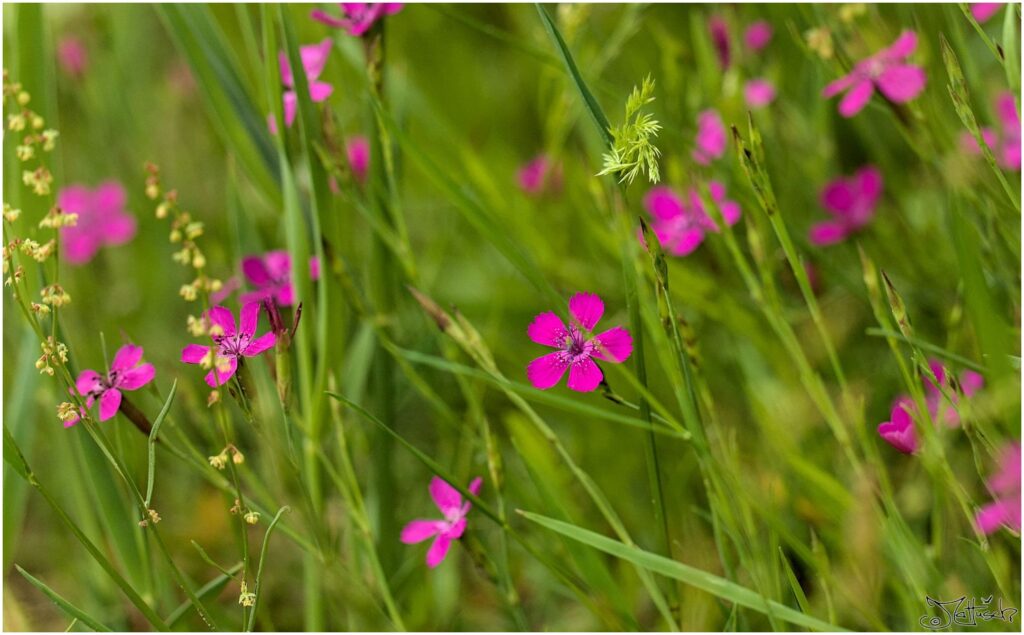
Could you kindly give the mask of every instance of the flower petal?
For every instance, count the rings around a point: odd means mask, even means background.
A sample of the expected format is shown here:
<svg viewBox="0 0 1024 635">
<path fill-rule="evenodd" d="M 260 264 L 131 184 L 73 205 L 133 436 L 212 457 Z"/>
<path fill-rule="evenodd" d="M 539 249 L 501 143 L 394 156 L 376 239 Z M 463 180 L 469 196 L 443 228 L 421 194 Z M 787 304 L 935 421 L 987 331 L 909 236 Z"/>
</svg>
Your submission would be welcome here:
<svg viewBox="0 0 1024 635">
<path fill-rule="evenodd" d="M 413 520 L 402 529 L 400 537 L 401 542 L 407 544 L 413 544 L 421 542 L 430 538 L 440 533 L 444 525 L 444 521 L 420 520 Z"/>
<path fill-rule="evenodd" d="M 847 118 L 854 116 L 867 104 L 874 92 L 874 85 L 869 79 L 862 79 L 858 83 L 854 84 L 840 102 L 839 107 L 839 113 L 843 116 Z"/>
<path fill-rule="evenodd" d="M 310 83 L 317 79 L 322 72 L 325 65 L 332 46 L 332 42 L 330 38 L 324 38 L 320 43 L 300 47 L 300 54 L 302 62 L 307 78 Z"/>
<path fill-rule="evenodd" d="M 262 256 L 246 256 L 242 261 L 241 265 L 243 273 L 250 284 L 259 287 L 263 287 L 270 283 L 271 277 Z"/>
<path fill-rule="evenodd" d="M 481 477 L 477 477 L 472 480 L 467 489 L 475 496 L 478 496 L 482 486 L 482 482 L 483 482 Z M 1019 449 L 1018 451 L 1018 458 L 1019 456 Z M 1019 464 L 1019 458 L 1018 461 Z"/>
<path fill-rule="evenodd" d="M 809 239 L 811 243 L 817 246 L 826 246 L 842 242 L 849 235 L 849 230 L 846 224 L 834 221 L 823 221 L 812 226 L 809 232 Z"/>
<path fill-rule="evenodd" d="M 314 81 L 309 85 L 311 102 L 318 103 L 322 102 L 329 98 L 333 91 L 333 86 L 327 83 L 318 81 Z"/>
<path fill-rule="evenodd" d="M 972 14 L 976 21 L 983 23 L 987 21 L 1002 7 L 1004 3 L 998 2 L 983 2 L 981 3 L 974 3 L 970 4 L 970 9 Z"/>
<path fill-rule="evenodd" d="M 765 106 L 771 103 L 776 98 L 776 92 L 774 86 L 766 80 L 762 79 L 755 79 L 747 82 L 744 87 L 744 98 L 748 106 L 752 108 L 757 108 Z"/>
<path fill-rule="evenodd" d="M 122 396 L 119 390 L 112 388 L 103 392 L 100 398 L 99 417 L 99 421 L 105 421 L 115 416 L 119 409 Z"/>
<path fill-rule="evenodd" d="M 554 352 L 535 359 L 528 365 L 526 371 L 528 379 L 534 387 L 543 390 L 550 388 L 558 384 L 568 367 L 564 352 Z"/>
<path fill-rule="evenodd" d="M 247 348 L 243 351 L 242 355 L 249 357 L 255 356 L 273 347 L 276 342 L 276 336 L 274 332 L 269 332 L 251 341 Z"/>
<path fill-rule="evenodd" d="M 297 113 L 297 93 L 291 90 L 285 92 L 282 97 L 283 101 L 283 111 L 286 127 L 291 127 L 295 120 Z"/>
<path fill-rule="evenodd" d="M 884 70 L 876 80 L 879 90 L 890 100 L 897 103 L 903 103 L 911 100 L 918 96 L 925 86 L 927 77 L 925 71 L 920 67 L 912 65 L 897 65 Z"/>
<path fill-rule="evenodd" d="M 852 74 L 848 74 L 831 82 L 823 89 L 822 94 L 823 98 L 831 98 L 846 90 L 850 87 L 857 81 L 857 77 Z"/>
<path fill-rule="evenodd" d="M 116 371 L 122 371 L 130 369 L 136 366 L 141 360 L 143 353 L 143 348 L 132 344 L 126 344 L 117 351 L 111 363 L 111 370 Z"/>
<path fill-rule="evenodd" d="M 603 315 L 604 307 L 602 300 L 595 294 L 582 292 L 574 295 L 569 302 L 569 310 L 570 314 L 584 329 L 588 331 L 592 330 Z"/>
<path fill-rule="evenodd" d="M 213 306 L 208 313 L 208 317 L 212 324 L 220 328 L 223 332 L 222 334 L 227 337 L 233 336 L 236 331 L 234 317 L 230 310 L 222 306 Z"/>
<path fill-rule="evenodd" d="M 667 246 L 668 250 L 672 255 L 681 257 L 688 255 L 697 249 L 704 240 L 704 230 L 697 228 L 693 228 L 682 231 L 672 237 Z"/>
<path fill-rule="evenodd" d="M 439 477 L 435 476 L 431 480 L 429 486 L 430 495 L 441 512 L 446 515 L 452 512 L 460 510 L 462 505 L 462 496 L 457 489 Z"/>
<path fill-rule="evenodd" d="M 961 376 L 960 381 L 961 388 L 965 396 L 970 397 L 980 390 L 984 385 L 984 378 L 977 372 L 970 370 L 965 370 Z"/>
<path fill-rule="evenodd" d="M 258 323 L 261 305 L 259 302 L 248 302 L 241 308 L 240 317 L 239 331 L 241 335 L 248 337 L 252 337 L 256 330 Z"/>
<path fill-rule="evenodd" d="M 529 326 L 527 331 L 528 337 L 534 342 L 543 345 L 557 348 L 561 348 L 569 335 L 568 331 L 564 324 L 558 315 L 553 312 L 546 312 L 536 316 Z"/>
<path fill-rule="evenodd" d="M 224 362 L 222 359 L 221 364 L 210 371 L 204 378 L 208 385 L 215 388 L 222 385 L 226 384 L 235 373 L 237 369 L 237 359 L 233 357 Z"/>
<path fill-rule="evenodd" d="M 463 534 L 467 525 L 466 519 L 464 517 L 459 519 L 446 530 L 442 532 L 443 536 L 451 540 L 458 540 Z"/>
<path fill-rule="evenodd" d="M 593 357 L 603 360 L 618 363 L 625 361 L 631 354 L 633 346 L 631 334 L 624 327 L 618 326 L 597 335 L 593 340 L 596 350 Z"/>
<path fill-rule="evenodd" d="M 429 568 L 434 568 L 440 564 L 445 558 L 451 545 L 451 539 L 439 534 L 426 553 L 426 563 Z"/>
<path fill-rule="evenodd" d="M 1002 525 L 1010 523 L 1009 505 L 1003 501 L 996 501 L 985 505 L 978 510 L 975 519 L 979 529 L 986 534 L 990 534 L 999 529 Z"/>
<path fill-rule="evenodd" d="M 126 390 L 137 390 L 151 381 L 155 375 L 155 368 L 151 363 L 146 363 L 129 370 L 120 375 L 119 381 L 116 387 Z"/>
<path fill-rule="evenodd" d="M 594 361 L 588 358 L 584 358 L 570 366 L 568 386 L 571 390 L 582 392 L 589 392 L 595 390 L 600 384 L 603 378 L 603 373 Z"/>
<path fill-rule="evenodd" d="M 669 220 L 683 215 L 683 204 L 681 199 L 678 195 L 672 188 L 665 186 L 657 186 L 648 191 L 643 200 L 644 206 L 654 219 Z"/>
<path fill-rule="evenodd" d="M 87 369 L 80 372 L 76 380 L 76 388 L 80 396 L 85 396 L 99 388 L 101 377 L 99 373 L 93 370 Z"/>
<path fill-rule="evenodd" d="M 209 353 L 210 349 L 209 347 L 196 344 L 189 344 L 182 350 L 181 361 L 185 363 L 196 364 L 201 363 L 204 357 Z"/>
<path fill-rule="evenodd" d="M 895 42 L 888 48 L 883 51 L 882 55 L 891 59 L 901 59 L 906 57 L 913 53 L 917 45 L 917 34 L 913 31 L 907 30 L 902 32 Z"/>
</svg>

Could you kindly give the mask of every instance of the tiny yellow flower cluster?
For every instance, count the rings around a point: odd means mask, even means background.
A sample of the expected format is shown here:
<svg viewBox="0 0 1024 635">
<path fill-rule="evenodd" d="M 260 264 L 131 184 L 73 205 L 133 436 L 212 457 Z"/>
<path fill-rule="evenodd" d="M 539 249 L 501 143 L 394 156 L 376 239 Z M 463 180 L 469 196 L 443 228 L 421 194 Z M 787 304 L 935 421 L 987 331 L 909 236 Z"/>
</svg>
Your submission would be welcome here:
<svg viewBox="0 0 1024 635">
<path fill-rule="evenodd" d="M 48 259 L 56 250 L 56 240 L 52 239 L 43 245 L 39 245 L 36 241 L 30 239 L 26 239 L 21 242 L 20 249 L 23 254 L 32 258 L 41 263 Z"/>
<path fill-rule="evenodd" d="M 61 307 L 71 303 L 71 297 L 63 288 L 60 284 L 56 283 L 43 288 L 40 293 L 41 294 L 43 303 L 57 307 Z"/>
<path fill-rule="evenodd" d="M 245 459 L 243 454 L 233 445 L 230 444 L 217 455 L 208 457 L 210 465 L 219 470 L 223 470 L 227 465 L 230 454 L 230 459 L 234 464 L 239 465 L 243 463 Z"/>
<path fill-rule="evenodd" d="M 147 509 L 147 514 L 148 518 L 143 519 L 139 521 L 138 525 L 143 528 L 147 527 L 150 523 L 155 524 L 160 522 L 161 518 L 159 514 L 153 509 Z"/>
<path fill-rule="evenodd" d="M 27 132 L 15 149 L 16 156 L 23 163 L 39 158 L 38 148 L 45 153 L 54 150 L 58 131 L 45 128 L 45 121 L 43 117 L 27 107 L 31 100 L 30 94 L 23 89 L 20 83 L 9 81 L 8 70 L 3 70 L 3 96 L 5 108 L 7 112 L 7 130 L 16 133 Z M 24 170 L 22 176 L 24 184 L 31 187 L 37 195 L 44 196 L 50 194 L 53 177 L 47 166 L 40 165 L 33 169 Z"/>
<path fill-rule="evenodd" d="M 805 37 L 808 47 L 817 54 L 824 60 L 830 60 L 834 53 L 831 33 L 829 29 L 823 26 L 811 29 L 805 32 Z"/>
<path fill-rule="evenodd" d="M 248 588 L 245 580 L 242 580 L 240 586 L 239 604 L 244 607 L 254 607 L 256 600 L 256 595 L 248 591 Z"/>
<path fill-rule="evenodd" d="M 57 414 L 59 419 L 63 422 L 67 423 L 73 421 L 79 417 L 78 408 L 73 403 L 67 402 L 62 402 L 57 407 Z"/>
<path fill-rule="evenodd" d="M 77 225 L 78 215 L 74 213 L 65 213 L 61 208 L 54 206 L 40 222 L 38 227 L 45 228 L 58 229 L 62 227 L 74 226 Z"/>
<path fill-rule="evenodd" d="M 41 342 L 41 348 L 44 354 L 35 362 L 35 367 L 40 370 L 40 373 L 55 376 L 54 366 L 60 366 L 66 364 L 68 360 L 67 354 L 68 350 L 66 345 L 55 340 L 52 336 L 48 336 L 45 342 Z"/>
<path fill-rule="evenodd" d="M 3 217 L 8 223 L 13 223 L 20 217 L 21 211 L 20 209 L 12 208 L 6 201 L 3 205 Z"/>
</svg>

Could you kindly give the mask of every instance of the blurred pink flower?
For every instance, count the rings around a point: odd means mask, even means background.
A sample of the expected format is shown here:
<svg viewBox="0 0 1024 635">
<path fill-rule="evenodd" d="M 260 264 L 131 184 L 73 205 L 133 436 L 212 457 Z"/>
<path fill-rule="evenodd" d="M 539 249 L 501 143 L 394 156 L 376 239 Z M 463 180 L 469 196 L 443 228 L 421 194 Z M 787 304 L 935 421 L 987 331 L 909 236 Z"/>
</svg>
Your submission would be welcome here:
<svg viewBox="0 0 1024 635">
<path fill-rule="evenodd" d="M 959 402 L 959 392 L 953 388 L 946 370 L 939 360 L 933 359 L 929 361 L 929 366 L 938 381 L 938 386 L 926 376 L 924 380 L 926 392 L 926 404 L 929 412 L 936 423 L 945 423 L 952 428 L 960 424 L 960 418 L 955 407 Z M 984 380 L 981 375 L 971 370 L 965 370 L 959 377 L 958 385 L 964 397 L 970 398 L 984 386 Z M 950 396 L 952 403 L 943 396 L 942 390 L 946 391 Z"/>
<path fill-rule="evenodd" d="M 319 43 L 300 47 L 300 55 L 304 71 L 308 84 L 311 100 L 316 103 L 322 102 L 329 98 L 333 91 L 333 86 L 325 82 L 317 81 L 324 68 L 328 56 L 331 50 L 332 42 L 330 38 L 326 38 Z M 287 127 L 291 127 L 296 117 L 298 97 L 295 88 L 293 73 L 286 53 L 282 50 L 279 54 L 279 63 L 282 82 L 288 90 L 283 93 L 284 120 Z M 277 134 L 277 128 L 275 119 L 271 113 L 268 117 L 268 125 L 272 134 Z"/>
<path fill-rule="evenodd" d="M 970 9 L 973 16 L 977 22 L 984 23 L 990 19 L 1005 3 L 993 2 L 995 3 L 974 3 L 970 4 Z"/>
<path fill-rule="evenodd" d="M 121 184 L 115 181 L 106 181 L 93 189 L 80 185 L 69 185 L 60 191 L 57 198 L 57 204 L 63 212 L 77 214 L 77 223 L 73 226 L 65 226 L 60 229 L 61 245 L 65 259 L 72 264 L 80 265 L 89 262 L 101 247 L 124 244 L 135 236 L 137 227 L 135 218 L 125 210 L 126 193 Z"/>
<path fill-rule="evenodd" d="M 365 183 L 368 173 L 370 158 L 370 142 L 365 136 L 357 135 L 348 138 L 346 141 L 346 153 L 350 168 L 356 180 L 360 184 Z"/>
<path fill-rule="evenodd" d="M 99 421 L 105 421 L 115 416 L 120 407 L 122 397 L 121 390 L 135 391 L 147 384 L 154 378 L 155 370 L 151 363 L 140 364 L 144 348 L 131 344 L 127 344 L 119 349 L 113 359 L 109 372 L 101 374 L 96 371 L 88 369 L 81 371 L 76 380 L 76 392 L 85 399 L 87 409 L 91 408 L 95 402 L 99 400 Z M 75 425 L 80 419 L 76 418 L 65 423 L 65 428 Z"/>
<path fill-rule="evenodd" d="M 392 15 L 400 11 L 405 3 L 338 3 L 342 13 L 343 17 L 337 18 L 319 9 L 312 11 L 311 18 L 332 27 L 344 29 L 350 36 L 361 36 L 372 27 L 376 21 L 386 15 Z"/>
<path fill-rule="evenodd" d="M 1013 442 L 1004 447 L 999 458 L 997 473 L 986 483 L 993 494 L 994 501 L 981 507 L 976 514 L 976 522 L 980 530 L 987 535 L 1004 525 L 1017 532 L 1021 532 L 1021 447 L 1019 442 Z"/>
<path fill-rule="evenodd" d="M 982 136 L 986 144 L 992 151 L 998 164 L 1005 169 L 1015 171 L 1020 171 L 1021 165 L 1021 122 L 1013 94 L 1009 92 L 1002 92 L 996 98 L 995 109 L 998 120 L 998 130 L 987 127 L 981 129 Z M 962 144 L 969 153 L 980 154 L 980 149 L 975 138 L 965 130 L 962 134 Z"/>
<path fill-rule="evenodd" d="M 291 255 L 285 250 L 274 250 L 260 256 L 246 256 L 242 261 L 242 270 L 248 282 L 256 290 L 241 295 L 240 301 L 244 304 L 257 303 L 266 298 L 273 298 L 278 305 L 290 306 L 295 302 L 291 276 Z M 319 260 L 313 255 L 309 265 L 311 280 L 319 279 Z"/>
<path fill-rule="evenodd" d="M 555 189 L 560 185 L 561 173 L 560 167 L 554 163 L 545 155 L 541 154 L 522 166 L 517 173 L 519 187 L 525 193 L 531 196 L 541 195 L 545 190 Z"/>
<path fill-rule="evenodd" d="M 468 500 L 464 502 L 460 492 L 442 479 L 434 475 L 429 486 L 430 494 L 435 504 L 443 516 L 444 520 L 412 520 L 403 529 L 399 540 L 406 544 L 415 544 L 433 537 L 434 541 L 429 548 L 426 555 L 426 563 L 429 568 L 437 567 L 445 558 L 453 541 L 458 539 L 463 535 L 467 523 L 466 518 L 472 506 Z M 483 480 L 477 476 L 467 488 L 474 496 L 478 496 Z"/>
<path fill-rule="evenodd" d="M 237 330 L 234 317 L 230 310 L 222 306 L 215 306 L 206 313 L 211 326 L 212 347 L 195 344 L 189 344 L 182 350 L 181 361 L 190 364 L 203 364 L 213 350 L 213 356 L 211 360 L 214 366 L 204 379 L 208 385 L 215 388 L 226 383 L 235 373 L 242 357 L 254 357 L 274 346 L 277 337 L 272 331 L 255 338 L 261 306 L 259 302 L 251 302 L 244 305 L 240 313 L 240 324 Z"/>
<path fill-rule="evenodd" d="M 897 399 L 891 408 L 890 420 L 879 424 L 877 430 L 882 438 L 900 452 L 906 454 L 913 454 L 920 448 L 912 420 L 912 413 L 914 412 L 913 403 L 910 398 L 905 396 Z"/>
<path fill-rule="evenodd" d="M 752 108 L 757 108 L 765 106 L 771 103 L 776 98 L 776 90 L 772 83 L 762 78 L 758 78 L 749 81 L 745 84 L 744 91 L 745 100 L 748 106 Z"/>
<path fill-rule="evenodd" d="M 773 30 L 771 26 L 768 22 L 761 20 L 753 23 L 748 26 L 744 34 L 744 41 L 746 45 L 751 51 L 755 52 L 759 51 L 769 43 L 773 34 Z"/>
<path fill-rule="evenodd" d="M 692 154 L 695 161 L 702 165 L 707 165 L 719 158 L 724 154 L 727 142 L 727 135 L 725 127 L 719 113 L 711 108 L 698 114 L 698 129 L 696 139 L 696 148 Z"/>
<path fill-rule="evenodd" d="M 644 205 L 653 218 L 652 229 L 661 244 L 668 253 L 674 256 L 685 256 L 693 252 L 703 241 L 707 232 L 718 233 L 720 229 L 710 215 L 706 212 L 698 191 L 694 188 L 689 189 L 689 202 L 688 206 L 674 190 L 666 186 L 657 186 L 648 191 L 644 199 Z M 737 202 L 725 199 L 725 187 L 717 181 L 710 181 L 708 187 L 713 201 L 718 207 L 728 225 L 732 227 L 739 219 L 742 213 Z"/>
<path fill-rule="evenodd" d="M 603 380 L 603 373 L 593 359 L 617 363 L 625 361 L 632 353 L 632 338 L 625 328 L 618 326 L 585 340 L 605 312 L 603 302 L 596 294 L 578 293 L 569 300 L 570 325 L 568 329 L 554 311 L 539 314 L 528 327 L 528 336 L 533 342 L 560 350 L 532 360 L 527 368 L 527 376 L 534 387 L 544 390 L 557 385 L 567 369 L 569 372 L 568 387 L 574 391 L 587 392 L 595 390 Z"/>
<path fill-rule="evenodd" d="M 69 75 L 73 77 L 81 77 L 84 73 L 88 64 L 88 53 L 82 41 L 76 37 L 72 36 L 64 36 L 59 42 L 57 46 L 57 59 L 62 70 Z"/>
<path fill-rule="evenodd" d="M 841 115 L 848 118 L 854 116 L 868 103 L 876 88 L 888 99 L 896 103 L 903 103 L 914 99 L 924 89 L 926 82 L 926 73 L 922 67 L 906 63 L 906 59 L 913 53 L 917 45 L 917 34 L 912 31 L 904 31 L 893 45 L 859 62 L 849 74 L 827 85 L 822 93 L 825 98 L 830 98 L 842 92 L 846 93 L 839 105 L 839 111 Z"/>
<path fill-rule="evenodd" d="M 723 70 L 728 68 L 731 61 L 730 42 L 727 23 L 719 15 L 712 15 L 708 21 L 708 26 L 712 41 L 718 57 L 719 62 Z"/>
<path fill-rule="evenodd" d="M 810 243 L 819 246 L 831 245 L 845 240 L 848 236 L 866 225 L 874 216 L 877 203 L 882 191 L 883 183 L 882 176 L 879 170 L 873 166 L 866 166 L 849 178 L 838 178 L 826 185 L 821 194 L 821 203 L 832 216 L 831 220 L 818 223 L 812 226 L 809 233 Z"/>
<path fill-rule="evenodd" d="M 216 291 L 210 293 L 210 302 L 214 304 L 219 304 L 229 297 L 242 286 L 238 276 L 232 276 L 223 281 L 221 288 Z"/>
</svg>

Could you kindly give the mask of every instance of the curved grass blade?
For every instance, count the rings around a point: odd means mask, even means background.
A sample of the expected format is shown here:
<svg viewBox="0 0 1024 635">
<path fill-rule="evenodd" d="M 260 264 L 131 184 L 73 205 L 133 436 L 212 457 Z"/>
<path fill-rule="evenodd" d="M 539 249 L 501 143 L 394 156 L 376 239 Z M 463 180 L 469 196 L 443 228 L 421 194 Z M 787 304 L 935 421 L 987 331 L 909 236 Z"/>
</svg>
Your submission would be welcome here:
<svg viewBox="0 0 1024 635">
<path fill-rule="evenodd" d="M 151 506 L 155 475 L 155 454 L 156 446 L 159 430 L 169 412 L 171 406 L 175 395 L 177 382 L 175 380 L 171 387 L 167 398 L 157 417 L 153 423 L 148 442 L 148 460 L 147 483 L 145 502 L 147 509 Z"/>
<path fill-rule="evenodd" d="M 58 593 L 41 581 L 31 575 L 20 566 L 15 563 L 15 567 L 22 576 L 51 599 L 64 613 L 76 620 L 88 626 L 95 631 L 100 632 L 109 632 L 112 630 L 105 626 L 79 608 L 72 604 Z"/>
<path fill-rule="evenodd" d="M 289 510 L 289 507 L 283 506 L 278 511 L 270 523 L 265 534 L 260 553 L 260 557 L 256 575 L 254 587 L 255 601 L 249 614 L 249 619 L 245 631 L 252 632 L 255 623 L 256 612 L 260 596 L 261 585 L 263 568 L 271 534 L 278 523 L 283 513 Z"/>
</svg>

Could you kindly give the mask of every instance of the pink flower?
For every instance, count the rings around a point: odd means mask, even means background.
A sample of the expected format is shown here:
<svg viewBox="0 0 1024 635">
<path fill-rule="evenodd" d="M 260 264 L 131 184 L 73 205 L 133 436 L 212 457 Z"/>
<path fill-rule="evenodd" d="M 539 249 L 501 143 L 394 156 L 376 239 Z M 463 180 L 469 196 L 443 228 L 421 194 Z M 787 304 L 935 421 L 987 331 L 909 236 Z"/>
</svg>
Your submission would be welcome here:
<svg viewBox="0 0 1024 635">
<path fill-rule="evenodd" d="M 125 210 L 126 196 L 124 188 L 117 181 L 106 181 L 93 190 L 81 185 L 71 185 L 64 188 L 58 194 L 57 205 L 66 213 L 78 214 L 77 223 L 73 226 L 61 227 L 61 246 L 66 260 L 73 264 L 83 264 L 91 260 L 101 247 L 120 245 L 132 239 L 136 232 L 136 219 Z"/>
<path fill-rule="evenodd" d="M 1021 123 L 1020 118 L 1013 95 L 1009 91 L 998 94 L 995 104 L 996 114 L 999 122 L 998 131 L 988 127 L 982 128 L 981 133 L 986 144 L 992 151 L 998 164 L 1005 169 L 1015 171 L 1020 171 L 1021 165 Z M 965 149 L 972 154 L 980 154 L 980 149 L 976 140 L 969 132 L 963 131 L 962 136 L 962 142 Z"/>
<path fill-rule="evenodd" d="M 993 494 L 994 501 L 980 508 L 977 513 L 975 519 L 980 530 L 986 534 L 992 533 L 1004 524 L 1017 532 L 1021 532 L 1021 446 L 1019 442 L 1014 442 L 1004 447 L 998 462 L 998 472 L 986 483 Z"/>
<path fill-rule="evenodd" d="M 748 81 L 745 85 L 744 90 L 744 97 L 748 106 L 752 108 L 757 108 L 765 106 L 771 103 L 776 98 L 776 91 L 773 85 L 768 81 L 762 78 L 759 78 Z"/>
<path fill-rule="evenodd" d="M 929 412 L 936 423 L 945 423 L 952 428 L 960 425 L 960 418 L 954 406 L 959 403 L 959 394 L 952 386 L 946 371 L 942 364 L 937 359 L 929 360 L 929 366 L 938 381 L 938 386 L 927 377 L 924 378 L 926 393 L 926 404 Z M 966 370 L 959 376 L 959 387 L 965 397 L 970 398 L 984 386 L 984 378 L 979 374 L 970 370 Z M 943 389 L 951 397 L 952 404 L 942 394 Z"/>
<path fill-rule="evenodd" d="M 311 100 L 316 103 L 322 102 L 329 98 L 333 91 L 332 85 L 317 80 L 323 70 L 332 46 L 331 38 L 326 38 L 319 43 L 300 47 L 300 56 L 308 84 Z M 294 79 L 287 55 L 283 50 L 279 54 L 279 63 L 282 82 L 288 89 L 283 94 L 284 121 L 287 127 L 291 127 L 296 117 L 298 96 L 295 90 Z M 268 125 L 272 134 L 277 134 L 276 122 L 272 114 L 268 116 Z"/>
<path fill-rule="evenodd" d="M 276 303 L 282 306 L 291 306 L 294 302 L 294 294 L 291 277 L 291 258 L 287 251 L 275 250 L 260 256 L 246 256 L 242 261 L 242 271 L 250 285 L 256 287 L 254 291 L 241 295 L 242 304 L 258 303 L 265 298 L 273 298 Z M 310 278 L 316 281 L 319 277 L 319 261 L 314 255 L 310 260 Z"/>
<path fill-rule="evenodd" d="M 821 203 L 832 216 L 831 220 L 818 223 L 812 226 L 809 233 L 809 238 L 812 244 L 819 246 L 831 245 L 845 240 L 849 235 L 866 225 L 874 216 L 877 203 L 882 191 L 883 181 L 880 171 L 872 165 L 862 168 L 852 177 L 834 179 L 821 192 Z"/>
<path fill-rule="evenodd" d="M 904 63 L 917 47 L 917 37 L 914 31 L 904 31 L 893 45 L 859 62 L 849 74 L 827 85 L 823 91 L 824 98 L 830 98 L 842 92 L 847 92 L 839 104 L 839 113 L 848 118 L 854 116 L 867 104 L 877 87 L 885 97 L 893 102 L 902 103 L 912 100 L 925 88 L 926 76 L 924 69 L 918 66 Z"/>
<path fill-rule="evenodd" d="M 657 186 L 648 191 L 644 199 L 644 205 L 653 218 L 652 229 L 661 244 L 672 256 L 685 256 L 693 252 L 703 241 L 706 233 L 711 232 L 717 233 L 720 229 L 711 217 L 705 210 L 698 191 L 694 188 L 689 189 L 689 204 L 687 205 L 674 190 L 666 186 Z M 725 187 L 717 181 L 711 181 L 708 185 L 713 201 L 717 205 L 728 225 L 732 226 L 738 221 L 741 215 L 740 207 L 736 202 L 725 199 Z"/>
<path fill-rule="evenodd" d="M 136 390 L 144 386 L 154 378 L 155 370 L 151 363 L 140 364 L 144 348 L 131 344 L 127 344 L 119 349 L 115 355 L 109 372 L 104 375 L 89 369 L 81 371 L 76 380 L 76 389 L 79 395 L 85 399 L 86 407 L 90 408 L 98 399 L 99 403 L 99 421 L 105 421 L 113 417 L 119 410 L 122 398 L 121 390 Z M 66 428 L 74 425 L 80 420 L 77 418 L 65 423 Z"/>
<path fill-rule="evenodd" d="M 338 3 L 344 17 L 339 18 L 334 17 L 319 9 L 313 11 L 310 16 L 315 20 L 332 27 L 344 29 L 351 36 L 361 36 L 369 30 L 376 21 L 386 15 L 393 15 L 400 11 L 405 3 L 359 3 Z"/>
<path fill-rule="evenodd" d="M 80 39 L 72 36 L 65 36 L 59 42 L 57 48 L 57 57 L 61 68 L 64 72 L 73 77 L 81 77 L 84 73 L 88 63 L 88 56 L 86 48 Z"/>
<path fill-rule="evenodd" d="M 772 38 L 773 32 L 771 25 L 767 22 L 762 20 L 754 22 L 748 26 L 744 34 L 744 40 L 747 47 L 753 52 L 758 52 L 768 44 Z"/>
<path fill-rule="evenodd" d="M 426 565 L 431 568 L 438 566 L 445 558 L 453 541 L 459 539 L 464 532 L 467 524 L 466 517 L 471 508 L 470 501 L 464 502 L 460 492 L 436 475 L 431 480 L 429 487 L 431 497 L 443 516 L 444 520 L 413 520 L 402 529 L 400 540 L 406 544 L 415 544 L 433 537 L 435 538 L 426 555 Z M 479 493 L 483 480 L 478 476 L 468 485 L 468 489 L 475 497 Z"/>
<path fill-rule="evenodd" d="M 258 322 L 261 304 L 257 302 L 251 302 L 244 305 L 240 314 L 240 326 L 237 331 L 233 315 L 228 309 L 222 306 L 215 306 L 208 311 L 207 318 L 212 325 L 211 332 L 213 347 L 189 344 L 182 351 L 181 361 L 185 363 L 200 364 L 212 363 L 214 367 L 205 377 L 206 383 L 215 388 L 226 383 L 235 373 L 242 357 L 254 357 L 274 346 L 277 337 L 271 331 L 259 337 L 254 337 Z"/>
<path fill-rule="evenodd" d="M 971 12 L 976 21 L 980 23 L 984 23 L 990 19 L 1005 3 L 971 3 L 970 8 Z"/>
<path fill-rule="evenodd" d="M 897 450 L 905 454 L 913 454 L 918 450 L 919 446 L 914 427 L 911 414 L 914 410 L 913 403 L 909 397 L 899 397 L 893 405 L 890 416 L 890 420 L 879 424 L 877 429 L 880 436 Z"/>
<path fill-rule="evenodd" d="M 238 276 L 232 276 L 223 281 L 221 288 L 216 291 L 210 293 L 210 302 L 214 304 L 219 304 L 229 297 L 242 286 Z"/>
<path fill-rule="evenodd" d="M 569 370 L 568 388 L 576 391 L 587 392 L 595 390 L 603 380 L 603 374 L 594 359 L 620 364 L 629 357 L 632 351 L 632 337 L 626 329 L 618 326 L 586 339 L 586 335 L 594 329 L 604 312 L 604 304 L 596 294 L 578 293 L 569 300 L 569 311 L 572 319 L 568 329 L 554 311 L 539 314 L 528 327 L 528 336 L 533 342 L 560 350 L 533 360 L 527 367 L 527 376 L 534 387 L 544 390 L 558 384 L 567 369 Z"/>
<path fill-rule="evenodd" d="M 556 165 L 546 156 L 542 154 L 525 164 L 518 170 L 517 177 L 520 189 L 529 196 L 537 196 L 548 190 L 559 187 L 561 175 L 560 167 Z"/>
<path fill-rule="evenodd" d="M 368 173 L 370 158 L 370 144 L 367 138 L 361 135 L 349 137 L 346 141 L 346 153 L 350 168 L 357 182 L 361 184 L 365 183 Z"/>
<path fill-rule="evenodd" d="M 698 130 L 696 138 L 696 147 L 692 155 L 695 161 L 702 165 L 707 165 L 722 156 L 726 150 L 727 136 L 726 129 L 720 116 L 717 111 L 710 109 L 702 112 L 698 115 Z"/>
<path fill-rule="evenodd" d="M 712 41 L 718 56 L 719 62 L 723 70 L 729 67 L 731 59 L 729 34 L 726 22 L 719 15 L 714 15 L 709 18 L 708 26 Z"/>
</svg>

